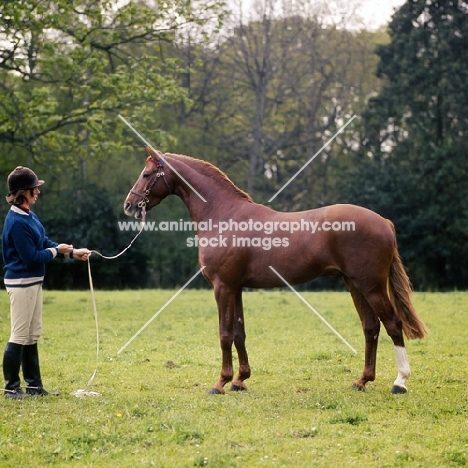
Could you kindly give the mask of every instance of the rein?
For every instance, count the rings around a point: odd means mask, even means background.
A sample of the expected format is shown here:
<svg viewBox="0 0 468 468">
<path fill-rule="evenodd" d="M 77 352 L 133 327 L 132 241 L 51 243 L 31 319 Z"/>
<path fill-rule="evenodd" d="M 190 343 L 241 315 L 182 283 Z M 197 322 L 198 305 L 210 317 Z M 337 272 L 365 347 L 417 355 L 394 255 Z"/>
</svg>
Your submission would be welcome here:
<svg viewBox="0 0 468 468">
<path fill-rule="evenodd" d="M 99 359 L 99 350 L 100 344 L 99 335 L 98 316 L 91 270 L 90 256 L 87 261 L 88 264 L 88 275 L 94 315 L 96 331 L 96 362 L 94 371 L 88 381 L 86 385 L 85 389 L 78 389 L 71 394 L 81 398 L 87 396 L 99 396 L 100 394 L 89 389 L 98 371 Z M 96 250 L 91 250 L 91 253 L 94 253 L 105 259 L 109 260 L 118 258 L 128 250 L 132 246 L 134 242 L 144 229 L 145 225 L 146 217 L 145 203 L 142 207 L 142 218 L 140 230 L 131 241 L 128 246 L 115 256 L 106 256 Z"/>
<path fill-rule="evenodd" d="M 91 250 L 91 252 L 96 254 L 103 258 L 104 259 L 110 260 L 115 259 L 119 257 L 125 253 L 128 249 L 130 249 L 134 242 L 138 237 L 144 229 L 145 225 L 146 217 L 146 213 L 145 204 L 144 206 L 143 204 L 141 214 L 142 212 L 141 225 L 140 229 L 139 231 L 131 241 L 126 248 L 124 248 L 121 252 L 116 255 L 112 256 L 106 256 L 96 250 Z M 88 257 L 88 261 L 89 263 L 89 259 Z"/>
<path fill-rule="evenodd" d="M 115 256 L 106 256 L 96 250 L 91 250 L 91 253 L 95 253 L 104 259 L 109 260 L 115 259 L 121 256 L 130 248 L 141 233 L 144 230 L 146 218 L 146 206 L 149 202 L 148 197 L 159 179 L 162 178 L 168 190 L 169 194 L 172 194 L 170 187 L 166 179 L 163 169 L 163 162 L 151 158 L 148 160 L 157 166 L 157 172 L 143 193 L 133 190 L 129 192 L 142 198 L 141 200 L 137 205 L 141 210 L 142 217 L 140 230 L 131 241 L 128 246 Z M 93 396 L 99 396 L 99 393 L 89 390 L 90 387 L 98 371 L 99 357 L 99 349 L 100 345 L 99 338 L 98 316 L 93 284 L 91 269 L 90 259 L 88 256 L 88 274 L 94 314 L 96 330 L 96 363 L 94 371 L 88 381 L 85 389 L 80 389 L 73 392 L 71 394 L 78 397 Z"/>
</svg>

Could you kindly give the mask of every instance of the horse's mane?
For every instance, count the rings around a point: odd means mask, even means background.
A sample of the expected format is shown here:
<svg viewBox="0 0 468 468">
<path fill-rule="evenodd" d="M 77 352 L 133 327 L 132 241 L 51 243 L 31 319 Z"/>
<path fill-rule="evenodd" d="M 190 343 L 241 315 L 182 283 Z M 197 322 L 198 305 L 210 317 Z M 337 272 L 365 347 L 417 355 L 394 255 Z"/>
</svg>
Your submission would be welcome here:
<svg viewBox="0 0 468 468">
<path fill-rule="evenodd" d="M 224 185 L 228 186 L 232 190 L 238 195 L 244 199 L 249 202 L 253 202 L 251 196 L 246 192 L 242 190 L 238 187 L 231 181 L 227 175 L 218 168 L 209 162 L 194 158 L 189 156 L 177 154 L 167 153 L 166 155 L 172 156 L 184 162 L 188 165 L 197 169 L 201 173 L 207 176 L 212 177 Z"/>
</svg>

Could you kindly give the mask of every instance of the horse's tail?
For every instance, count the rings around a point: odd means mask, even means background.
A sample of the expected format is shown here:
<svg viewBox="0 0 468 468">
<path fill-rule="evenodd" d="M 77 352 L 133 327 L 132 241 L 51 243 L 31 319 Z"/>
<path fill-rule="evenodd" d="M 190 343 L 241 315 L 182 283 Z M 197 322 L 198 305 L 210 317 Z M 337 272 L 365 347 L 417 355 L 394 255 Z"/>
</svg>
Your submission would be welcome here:
<svg viewBox="0 0 468 468">
<path fill-rule="evenodd" d="M 424 338 L 429 332 L 426 326 L 417 313 L 412 304 L 410 295 L 412 291 L 411 283 L 402 263 L 398 250 L 397 244 L 395 239 L 394 253 L 392 262 L 390 267 L 389 282 L 389 291 L 391 300 L 398 316 L 402 320 L 404 333 L 408 339 Z M 394 232 L 395 232 L 393 224 L 389 221 Z"/>
</svg>

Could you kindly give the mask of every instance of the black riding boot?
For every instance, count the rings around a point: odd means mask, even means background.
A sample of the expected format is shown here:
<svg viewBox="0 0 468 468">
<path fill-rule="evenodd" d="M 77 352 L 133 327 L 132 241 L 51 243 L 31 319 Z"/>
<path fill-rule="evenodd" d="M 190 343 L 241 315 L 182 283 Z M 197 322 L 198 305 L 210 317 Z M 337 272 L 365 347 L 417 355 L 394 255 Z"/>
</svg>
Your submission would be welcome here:
<svg viewBox="0 0 468 468">
<path fill-rule="evenodd" d="M 8 342 L 3 356 L 3 371 L 5 383 L 5 388 L 4 390 L 5 398 L 19 400 L 28 396 L 21 390 L 19 373 L 22 359 L 23 345 L 18 344 L 16 343 Z"/>
<path fill-rule="evenodd" d="M 38 351 L 37 343 L 30 345 L 25 345 L 23 350 L 22 361 L 22 366 L 23 376 L 27 384 L 26 389 L 27 394 L 36 396 L 53 395 L 57 396 L 59 394 L 49 392 L 43 388 L 40 370 Z"/>
</svg>

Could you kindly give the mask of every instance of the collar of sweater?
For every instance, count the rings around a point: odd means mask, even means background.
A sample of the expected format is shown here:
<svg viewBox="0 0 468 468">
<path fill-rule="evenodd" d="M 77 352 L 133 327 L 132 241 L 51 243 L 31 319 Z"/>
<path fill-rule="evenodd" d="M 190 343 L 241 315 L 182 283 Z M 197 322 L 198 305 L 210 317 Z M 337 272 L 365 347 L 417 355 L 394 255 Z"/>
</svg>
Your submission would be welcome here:
<svg viewBox="0 0 468 468">
<path fill-rule="evenodd" d="M 13 205 L 11 208 L 12 211 L 21 215 L 29 216 L 30 210 L 26 208 L 24 208 L 18 205 Z"/>
</svg>

